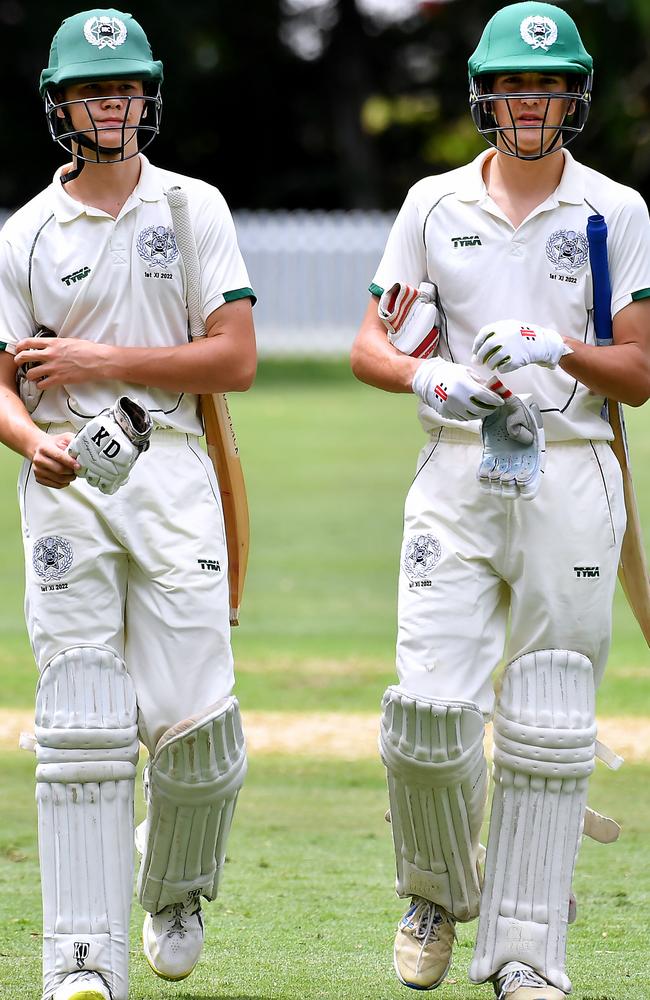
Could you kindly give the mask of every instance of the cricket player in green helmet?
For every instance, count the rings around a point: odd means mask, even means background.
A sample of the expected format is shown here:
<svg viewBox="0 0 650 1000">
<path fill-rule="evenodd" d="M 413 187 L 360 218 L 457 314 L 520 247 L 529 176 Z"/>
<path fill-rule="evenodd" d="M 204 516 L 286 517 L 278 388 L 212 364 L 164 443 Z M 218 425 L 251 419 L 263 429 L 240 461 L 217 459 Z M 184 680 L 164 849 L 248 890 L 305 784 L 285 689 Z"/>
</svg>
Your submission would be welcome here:
<svg viewBox="0 0 650 1000">
<path fill-rule="evenodd" d="M 127 1000 L 134 851 L 134 788 L 140 743 L 150 753 L 145 774 L 146 818 L 136 837 L 141 856 L 137 897 L 145 912 L 142 941 L 146 959 L 156 976 L 176 982 L 189 976 L 200 959 L 204 938 L 202 901 L 216 898 L 237 796 L 246 771 L 246 753 L 234 681 L 229 619 L 228 555 L 219 490 L 212 465 L 198 442 L 203 433 L 198 396 L 249 388 L 256 370 L 251 290 L 227 203 L 213 185 L 154 166 L 141 152 L 159 131 L 163 71 L 141 26 L 128 12 L 95 8 L 67 17 L 55 34 L 40 86 L 52 138 L 71 154 L 48 186 L 7 221 L 0 235 L 0 441 L 25 457 L 21 478 L 27 625 L 39 673 L 35 718 L 36 773 L 43 918 L 43 1000 Z M 206 337 L 188 340 L 187 273 L 166 193 L 184 191 L 200 269 L 199 307 Z"/>
<path fill-rule="evenodd" d="M 492 983 L 498 1000 L 564 1000 L 572 988 L 565 968 L 568 924 L 573 915 L 572 880 L 581 834 L 598 832 L 585 806 L 595 754 L 594 694 L 605 669 L 611 637 L 611 609 L 626 518 L 620 468 L 609 444 L 614 434 L 602 411 L 605 397 L 638 406 L 650 398 L 650 220 L 641 195 L 578 163 L 566 148 L 585 126 L 591 97 L 592 61 L 570 16 L 558 6 L 528 1 L 501 8 L 488 23 L 469 64 L 471 114 L 491 147 L 466 166 L 420 180 L 411 188 L 394 224 L 370 289 L 372 297 L 351 354 L 356 377 L 389 392 L 412 392 L 418 397 L 420 422 L 427 436 L 406 501 L 399 581 L 396 683 L 384 695 L 379 746 L 387 774 L 398 894 L 409 901 L 395 938 L 394 968 L 402 985 L 431 991 L 443 983 L 451 965 L 456 922 L 479 919 L 470 981 Z M 602 214 L 608 225 L 613 343 L 606 348 L 596 345 L 588 219 Z M 483 749 L 484 723 L 491 718 L 494 732 L 494 790 L 485 863 L 479 844 L 489 779 Z M 501 662 L 506 663 L 497 696 L 491 678 Z"/>
</svg>

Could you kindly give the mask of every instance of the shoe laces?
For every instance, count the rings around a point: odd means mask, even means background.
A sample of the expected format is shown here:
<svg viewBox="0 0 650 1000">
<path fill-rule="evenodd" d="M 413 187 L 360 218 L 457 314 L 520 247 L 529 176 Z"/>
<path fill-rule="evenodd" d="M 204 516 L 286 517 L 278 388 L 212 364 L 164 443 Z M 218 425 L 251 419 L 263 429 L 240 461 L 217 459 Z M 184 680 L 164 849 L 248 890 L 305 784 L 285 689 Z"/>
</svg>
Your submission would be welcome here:
<svg viewBox="0 0 650 1000">
<path fill-rule="evenodd" d="M 512 992 L 521 987 L 548 987 L 548 982 L 531 969 L 525 969 L 519 968 L 509 971 L 503 978 L 498 980 L 500 989 L 497 1000 L 506 1000 L 507 994 Z"/>
<path fill-rule="evenodd" d="M 200 893 L 190 893 L 186 902 L 178 902 L 170 905 L 170 913 L 168 920 L 170 927 L 167 933 L 168 937 L 173 937 L 174 935 L 183 936 L 186 932 L 186 922 L 189 917 L 199 914 L 201 909 L 200 900 Z"/>
<path fill-rule="evenodd" d="M 421 940 L 425 943 L 431 940 L 437 940 L 439 927 L 446 919 L 452 922 L 445 912 L 434 903 L 425 899 L 419 899 L 418 901 L 414 901 L 406 916 L 413 927 L 413 935 L 416 939 Z"/>
</svg>

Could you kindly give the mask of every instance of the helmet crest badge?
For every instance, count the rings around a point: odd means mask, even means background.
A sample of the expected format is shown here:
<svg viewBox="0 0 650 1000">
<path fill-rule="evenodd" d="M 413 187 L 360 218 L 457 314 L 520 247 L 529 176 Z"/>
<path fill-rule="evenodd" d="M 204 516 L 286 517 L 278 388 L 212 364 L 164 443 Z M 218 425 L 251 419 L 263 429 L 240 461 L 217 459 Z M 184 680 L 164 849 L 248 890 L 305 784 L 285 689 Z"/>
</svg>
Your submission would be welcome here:
<svg viewBox="0 0 650 1000">
<path fill-rule="evenodd" d="M 104 16 L 89 18 L 84 25 L 84 36 L 89 43 L 101 49 L 107 47 L 114 49 L 123 44 L 127 37 L 127 28 L 123 21 L 115 17 Z"/>
<path fill-rule="evenodd" d="M 545 51 L 556 42 L 558 35 L 558 31 L 556 23 L 549 17 L 538 15 L 534 15 L 526 18 L 521 22 L 520 29 L 521 38 L 534 49 L 542 48 Z"/>
</svg>

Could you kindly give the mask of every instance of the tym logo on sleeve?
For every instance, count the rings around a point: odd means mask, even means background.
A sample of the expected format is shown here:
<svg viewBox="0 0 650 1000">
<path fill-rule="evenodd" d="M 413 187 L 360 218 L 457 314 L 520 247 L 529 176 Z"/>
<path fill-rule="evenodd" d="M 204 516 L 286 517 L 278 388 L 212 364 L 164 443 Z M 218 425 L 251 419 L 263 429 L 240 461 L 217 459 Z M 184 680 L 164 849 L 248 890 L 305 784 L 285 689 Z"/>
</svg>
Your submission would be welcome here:
<svg viewBox="0 0 650 1000">
<path fill-rule="evenodd" d="M 469 236 L 464 236 L 450 237 L 455 250 L 462 247 L 481 246 L 482 244 L 478 235 L 473 235 Z"/>
<path fill-rule="evenodd" d="M 86 266 L 68 275 L 61 278 L 61 280 L 67 287 L 83 279 L 89 275 L 92 270 Z"/>
</svg>

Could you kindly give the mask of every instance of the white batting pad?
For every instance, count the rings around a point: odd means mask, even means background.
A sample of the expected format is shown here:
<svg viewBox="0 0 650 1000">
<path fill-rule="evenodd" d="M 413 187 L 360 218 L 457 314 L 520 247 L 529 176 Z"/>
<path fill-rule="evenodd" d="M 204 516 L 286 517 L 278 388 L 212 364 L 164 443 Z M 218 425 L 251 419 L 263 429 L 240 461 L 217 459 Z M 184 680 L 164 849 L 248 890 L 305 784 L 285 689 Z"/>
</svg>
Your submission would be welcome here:
<svg viewBox="0 0 650 1000">
<path fill-rule="evenodd" d="M 36 699 L 37 800 L 43 907 L 44 996 L 48 996 L 71 972 L 95 970 L 105 978 L 114 1000 L 127 1000 L 129 919 L 133 887 L 133 793 L 139 747 L 135 690 L 122 660 L 109 647 L 77 646 L 62 651 L 49 662 L 41 676 Z"/>
<path fill-rule="evenodd" d="M 238 794 L 244 779 L 247 765 L 245 747 L 238 702 L 230 696 L 202 714 L 183 721 L 163 734 L 147 772 L 146 787 L 148 809 L 144 840 L 144 851 L 138 879 L 138 893 L 141 905 L 153 915 L 165 906 L 185 899 L 188 892 L 198 891 L 210 901 L 216 897 L 219 879 L 225 859 L 225 849 Z"/>
<path fill-rule="evenodd" d="M 554 986 L 568 994 L 572 987 L 564 969 L 571 883 L 585 812 L 588 778 L 594 769 L 595 739 L 593 667 L 588 658 L 574 651 L 542 650 L 523 655 L 507 666 L 494 720 L 494 792 L 478 936 L 469 979 L 483 983 L 511 960 L 529 965 Z"/>
<path fill-rule="evenodd" d="M 397 871 L 396 889 L 400 896 L 419 895 L 439 904 L 461 921 L 471 920 L 479 913 L 480 888 L 477 866 L 480 829 L 484 813 L 487 785 L 487 770 L 483 750 L 484 726 L 482 713 L 474 703 L 441 701 L 408 695 L 398 687 L 389 687 L 383 698 L 380 737 L 380 752 L 387 771 L 391 820 Z"/>
</svg>

